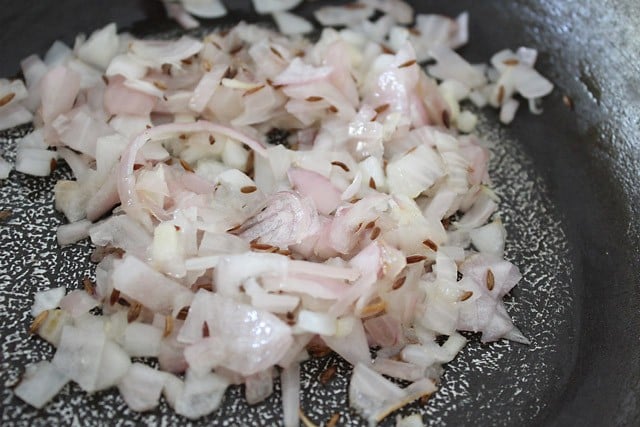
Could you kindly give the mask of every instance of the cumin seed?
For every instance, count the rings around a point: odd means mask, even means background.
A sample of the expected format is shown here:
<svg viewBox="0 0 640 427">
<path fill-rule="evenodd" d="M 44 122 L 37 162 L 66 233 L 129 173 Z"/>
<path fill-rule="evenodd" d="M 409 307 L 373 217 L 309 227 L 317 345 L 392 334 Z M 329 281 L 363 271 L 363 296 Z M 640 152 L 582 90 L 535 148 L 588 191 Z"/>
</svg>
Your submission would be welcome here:
<svg viewBox="0 0 640 427">
<path fill-rule="evenodd" d="M 11 92 L 0 98 L 0 107 L 1 107 L 7 104 L 15 97 L 15 93 Z"/>
<path fill-rule="evenodd" d="M 392 286 L 392 290 L 396 290 L 402 287 L 406 281 L 406 276 L 402 276 L 395 280 Z"/>
<path fill-rule="evenodd" d="M 487 270 L 486 281 L 486 285 L 488 290 L 491 291 L 494 289 L 495 283 L 495 278 L 493 273 L 491 269 L 489 269 Z"/>
<path fill-rule="evenodd" d="M 33 334 L 37 332 L 40 327 L 44 322 L 47 318 L 49 314 L 49 310 L 45 310 L 37 315 L 32 322 L 29 329 L 29 334 Z"/>
<path fill-rule="evenodd" d="M 381 231 L 380 227 L 374 227 L 372 231 L 370 237 L 371 240 L 375 240 L 380 235 Z"/>
<path fill-rule="evenodd" d="M 239 190 L 244 194 L 249 194 L 254 192 L 258 189 L 257 188 L 256 186 L 244 186 Z"/>
<path fill-rule="evenodd" d="M 461 295 L 460 300 L 461 301 L 465 301 L 469 299 L 473 294 L 473 292 L 471 291 L 466 291 Z"/>
<path fill-rule="evenodd" d="M 414 60 L 410 60 L 398 66 L 398 68 L 406 68 L 414 65 L 418 62 L 415 59 Z"/>
<path fill-rule="evenodd" d="M 429 239 L 427 239 L 422 242 L 424 246 L 425 246 L 434 251 L 435 253 L 438 249 L 438 247 L 436 243 Z"/>
<path fill-rule="evenodd" d="M 406 258 L 406 263 L 409 264 L 417 263 L 423 261 L 427 259 L 427 257 L 422 255 L 412 255 L 407 257 Z"/>
<path fill-rule="evenodd" d="M 335 166 L 337 166 L 344 170 L 345 172 L 349 172 L 350 170 L 347 166 L 347 165 L 342 162 L 338 161 L 332 161 L 331 164 Z"/>
</svg>

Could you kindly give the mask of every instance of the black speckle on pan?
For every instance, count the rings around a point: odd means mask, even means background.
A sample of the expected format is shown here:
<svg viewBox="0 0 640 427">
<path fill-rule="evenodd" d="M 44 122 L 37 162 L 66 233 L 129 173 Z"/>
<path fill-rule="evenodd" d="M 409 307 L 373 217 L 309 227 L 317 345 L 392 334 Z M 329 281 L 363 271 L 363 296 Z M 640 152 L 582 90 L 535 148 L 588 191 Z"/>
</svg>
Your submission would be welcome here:
<svg viewBox="0 0 640 427">
<path fill-rule="evenodd" d="M 445 369 L 440 388 L 426 403 L 417 402 L 402 409 L 399 414 L 421 413 L 425 422 L 433 426 L 490 425 L 534 425 L 543 415 L 547 405 L 559 396 L 573 362 L 575 342 L 575 314 L 567 243 L 555 211 L 545 196 L 545 189 L 518 143 L 509 138 L 509 130 L 484 121 L 480 126 L 480 134 L 492 144 L 491 175 L 500 201 L 500 214 L 508 232 L 506 257 L 520 267 L 524 277 L 507 301 L 507 308 L 515 323 L 533 343 L 529 346 L 502 341 L 485 345 L 472 335 L 471 342 Z M 93 266 L 88 259 L 92 247 L 87 241 L 59 249 L 55 240 L 55 229 L 64 219 L 54 210 L 53 189 L 56 180 L 69 175 L 63 164 L 50 178 L 29 177 L 13 171 L 8 179 L 0 183 L 0 210 L 11 209 L 11 217 L 0 223 L 0 403 L 2 410 L 1 426 L 105 425 L 182 425 L 189 421 L 173 413 L 163 400 L 156 410 L 141 414 L 130 411 L 115 389 L 88 396 L 73 384 L 66 386 L 58 396 L 42 410 L 33 409 L 13 395 L 12 389 L 27 364 L 52 358 L 53 350 L 49 344 L 27 334 L 34 292 L 53 287 L 80 288 L 83 275 L 93 276 Z M 338 425 L 361 425 L 365 422 L 348 408 L 347 390 L 351 368 L 336 355 L 304 362 L 302 372 L 301 410 L 317 425 L 325 424 L 336 412 L 341 416 Z M 277 383 L 273 395 L 263 403 L 251 406 L 246 404 L 241 386 L 228 389 L 220 410 L 191 424 L 231 426 L 254 425 L 268 426 L 281 424 L 280 390 Z M 0 137 L 0 146 L 8 160 L 14 160 L 16 139 L 29 130 L 27 126 Z M 320 384 L 318 377 L 327 367 L 337 365 L 337 373 L 327 385 Z M 394 425 L 396 413 L 381 424 Z"/>
</svg>

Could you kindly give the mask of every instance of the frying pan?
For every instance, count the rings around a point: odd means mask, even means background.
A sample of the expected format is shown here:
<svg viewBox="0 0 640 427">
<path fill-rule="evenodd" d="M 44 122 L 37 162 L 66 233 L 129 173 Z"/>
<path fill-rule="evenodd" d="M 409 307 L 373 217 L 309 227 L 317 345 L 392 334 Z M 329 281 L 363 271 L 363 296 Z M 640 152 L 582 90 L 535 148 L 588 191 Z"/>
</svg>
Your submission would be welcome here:
<svg viewBox="0 0 640 427">
<path fill-rule="evenodd" d="M 472 62 L 486 62 L 492 53 L 506 47 L 531 46 L 541 51 L 536 69 L 556 83 L 555 91 L 545 99 L 541 116 L 521 110 L 510 127 L 498 126 L 495 112 L 487 111 L 480 130 L 484 137 L 495 142 L 492 170 L 508 235 L 506 256 L 520 267 L 525 277 L 508 298 L 508 309 L 518 327 L 533 341 L 531 346 L 500 342 L 483 346 L 473 334 L 467 348 L 447 367 L 439 391 L 427 402 L 418 402 L 401 410 L 402 414 L 421 412 L 427 425 L 584 426 L 640 426 L 640 216 L 640 26 L 640 6 L 635 0 L 612 0 L 604 2 L 556 1 L 460 1 L 412 1 L 416 11 L 454 15 L 466 9 L 471 13 L 470 42 L 461 53 Z M 10 391 L 26 364 L 52 357 L 49 345 L 27 335 L 33 292 L 55 286 L 78 287 L 81 276 L 91 273 L 88 243 L 61 249 L 56 247 L 54 233 L 62 218 L 53 211 L 51 188 L 67 172 L 61 167 L 51 179 L 32 178 L 14 172 L 0 187 L 0 209 L 11 209 L 14 215 L 0 224 L 0 380 L 1 425 L 170 425 L 187 423 L 162 403 L 157 410 L 143 414 L 132 413 L 113 390 L 86 397 L 76 386 L 69 386 L 43 410 L 30 409 Z M 4 0 L 0 2 L 1 76 L 15 76 L 20 59 L 34 52 L 43 54 L 55 38 L 71 43 L 78 32 L 89 32 L 111 21 L 141 37 L 176 29 L 156 1 L 114 0 L 100 3 L 72 0 L 49 2 L 23 2 Z M 343 362 L 332 356 L 308 361 L 303 367 L 301 408 L 317 425 L 327 421 L 335 412 L 340 413 L 340 425 L 360 425 L 363 421 L 350 411 L 345 397 L 350 368 Z M 273 396 L 260 405 L 247 406 L 238 387 L 230 389 L 219 411 L 193 425 L 277 425 L 281 415 L 277 386 Z M 231 13 L 224 20 L 206 21 L 205 25 L 229 25 L 241 19 L 256 20 L 248 1 L 226 1 Z M 1 136 L 0 145 L 12 159 L 11 140 L 29 130 L 24 127 Z M 319 384 L 317 376 L 329 366 L 337 366 L 337 374 L 328 385 Z M 321 1 L 301 5 L 297 11 L 307 16 Z M 393 425 L 393 416 L 383 424 Z"/>
</svg>

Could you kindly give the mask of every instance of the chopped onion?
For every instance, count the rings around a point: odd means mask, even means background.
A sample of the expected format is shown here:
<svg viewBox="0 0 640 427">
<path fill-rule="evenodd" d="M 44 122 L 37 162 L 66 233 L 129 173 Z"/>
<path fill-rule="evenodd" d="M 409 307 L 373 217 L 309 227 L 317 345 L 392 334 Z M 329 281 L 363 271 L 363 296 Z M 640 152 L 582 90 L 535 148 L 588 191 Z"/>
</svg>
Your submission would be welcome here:
<svg viewBox="0 0 640 427">
<path fill-rule="evenodd" d="M 44 311 L 54 309 L 59 307 L 61 301 L 65 295 L 66 290 L 64 286 L 61 287 L 53 288 L 42 291 L 36 293 L 34 299 L 34 303 L 31 310 L 31 314 L 34 318 Z"/>
<path fill-rule="evenodd" d="M 443 369 L 468 342 L 457 330 L 480 332 L 483 343 L 504 338 L 523 343 L 529 342 L 511 320 L 502 299 L 522 278 L 517 268 L 503 258 L 506 233 L 498 217 L 487 224 L 500 202 L 489 186 L 487 145 L 471 134 L 479 118 L 460 103 L 500 108 L 500 121 L 511 122 L 518 107 L 517 94 L 526 98 L 532 113 L 540 113 L 538 103 L 554 86 L 533 68 L 538 51 L 526 48 L 496 52 L 489 64 L 471 64 L 452 50 L 468 42 L 468 13 L 453 19 L 435 14 L 413 16 L 412 6 L 401 0 L 367 0 L 351 5 L 321 6 L 314 12 L 317 22 L 346 28 L 325 28 L 315 44 L 296 35 L 313 31 L 312 23 L 289 12 L 300 0 L 253 1 L 257 13 L 271 14 L 281 32 L 246 23 L 196 39 L 186 35 L 176 40 L 141 40 L 118 32 L 114 23 L 76 40 L 74 49 L 55 41 L 42 60 L 34 54 L 21 62 L 24 80 L 0 80 L 0 130 L 34 120 L 35 130 L 17 143 L 15 171 L 47 177 L 62 158 L 74 176 L 55 183 L 55 207 L 70 220 L 55 233 L 61 246 L 89 237 L 95 246 L 96 281 L 66 295 L 63 287 L 35 294 L 31 330 L 58 348 L 52 362 L 31 367 L 16 392 L 24 401 L 41 408 L 71 379 L 88 393 L 117 386 L 130 409 L 140 412 L 156 408 L 162 393 L 175 412 L 192 420 L 216 411 L 229 384 L 244 384 L 248 403 L 263 402 L 273 391 L 274 365 L 282 367 L 283 425 L 298 425 L 301 384 L 300 363 L 310 357 L 312 346 L 325 346 L 355 366 L 349 389 L 350 404 L 372 425 L 415 399 L 432 394 Z M 221 0 L 165 0 L 168 14 L 187 29 L 199 26 L 193 17 L 214 18 L 227 13 Z M 157 357 L 159 370 L 130 360 L 134 357 Z M 400 426 L 423 425 L 419 415 L 397 420 Z M 0 157 L 0 180 L 8 177 L 12 166 Z M 404 390 L 380 374 L 411 382 Z M 459 211 L 462 216 L 445 228 L 444 222 Z M 418 64 L 431 58 L 435 61 L 425 70 Z M 435 340 L 440 334 L 449 336 L 442 346 Z M 380 346 L 373 362 L 369 346 Z M 102 315 L 88 313 L 100 306 Z"/>
<path fill-rule="evenodd" d="M 226 8 L 220 0 L 180 0 L 187 12 L 202 18 L 216 18 L 224 16 L 227 14 Z"/>
<path fill-rule="evenodd" d="M 27 366 L 26 371 L 21 381 L 14 390 L 15 394 L 21 399 L 36 408 L 41 409 L 51 400 L 54 398 L 70 379 L 61 372 L 51 363 L 46 361 L 42 361 L 32 365 Z"/>
<path fill-rule="evenodd" d="M 284 11 L 273 12 L 272 15 L 280 32 L 287 35 L 304 34 L 311 32 L 313 29 L 313 25 L 305 19 L 297 15 Z"/>
<path fill-rule="evenodd" d="M 82 220 L 77 222 L 76 222 L 59 226 L 56 232 L 57 237 L 57 241 L 60 246 L 63 246 L 75 243 L 89 236 L 89 230 L 93 224 L 87 220 Z"/>
<path fill-rule="evenodd" d="M 133 363 L 118 385 L 118 388 L 123 398 L 127 404 L 132 410 L 141 412 L 150 410 L 154 408 L 159 404 L 159 400 L 165 381 L 166 374 L 141 363 Z"/>
<path fill-rule="evenodd" d="M 255 10 L 260 14 L 267 14 L 276 12 L 280 12 L 289 10 L 297 6 L 302 0 L 252 0 Z"/>
<path fill-rule="evenodd" d="M 177 413 L 193 420 L 208 414 L 212 412 L 218 408 L 229 382 L 222 377 L 214 373 L 209 373 L 202 376 L 196 376 L 188 371 L 182 392 L 177 396 L 174 408 Z"/>
<path fill-rule="evenodd" d="M 284 427 L 294 427 L 299 425 L 298 417 L 300 396 L 300 366 L 298 363 L 294 363 L 283 370 L 281 378 L 282 382 L 283 420 Z"/>
<path fill-rule="evenodd" d="M 323 26 L 338 26 L 342 25 L 347 26 L 356 24 L 370 17 L 375 11 L 375 9 L 369 6 L 365 5 L 362 7 L 334 6 L 325 6 L 318 9 L 313 13 L 315 17 Z"/>
</svg>

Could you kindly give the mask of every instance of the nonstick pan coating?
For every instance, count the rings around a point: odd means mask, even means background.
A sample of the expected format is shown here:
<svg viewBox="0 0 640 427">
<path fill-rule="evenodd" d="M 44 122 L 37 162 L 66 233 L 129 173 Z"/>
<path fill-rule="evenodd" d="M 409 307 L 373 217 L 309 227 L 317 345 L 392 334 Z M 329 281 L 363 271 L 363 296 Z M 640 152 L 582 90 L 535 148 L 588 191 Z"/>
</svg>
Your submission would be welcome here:
<svg viewBox="0 0 640 427">
<path fill-rule="evenodd" d="M 492 53 L 507 47 L 530 46 L 541 51 L 537 68 L 557 85 L 553 93 L 543 101 L 544 114 L 535 116 L 522 109 L 509 127 L 496 126 L 496 114 L 488 111 L 481 131 L 489 140 L 500 140 L 494 151 L 492 175 L 502 198 L 501 209 L 509 235 L 507 254 L 522 270 L 525 277 L 510 297 L 508 307 L 517 325 L 532 339 L 532 347 L 502 342 L 482 346 L 476 338 L 446 370 L 441 389 L 428 403 L 410 405 L 404 413 L 422 412 L 428 425 L 589 426 L 640 426 L 640 225 L 640 36 L 640 6 L 633 0 L 600 2 L 558 1 L 429 1 L 413 1 L 416 11 L 454 15 L 464 10 L 470 11 L 470 42 L 461 52 L 473 62 L 486 62 Z M 186 423 L 165 405 L 147 414 L 132 414 L 114 390 L 87 397 L 76 387 L 69 387 L 44 410 L 34 410 L 13 396 L 11 387 L 27 363 L 50 358 L 51 348 L 26 334 L 30 319 L 28 313 L 34 291 L 54 286 L 78 287 L 80 277 L 91 271 L 87 244 L 59 250 L 54 242 L 54 228 L 63 219 L 52 210 L 51 181 L 15 175 L 0 187 L 0 209 L 12 208 L 15 216 L 0 225 L 0 380 L 1 425 L 146 425 Z M 75 0 L 52 2 L 23 2 L 4 0 L 0 2 L 1 77 L 16 75 L 20 59 L 34 52 L 43 54 L 55 38 L 71 43 L 78 32 L 88 32 L 111 21 L 141 37 L 173 30 L 176 26 L 167 19 L 159 2 L 122 0 L 98 3 Z M 329 357 L 312 362 L 304 367 L 302 409 L 318 424 L 327 421 L 334 412 L 341 412 L 341 424 L 357 425 L 363 421 L 348 410 L 345 395 L 349 374 L 348 365 Z M 199 425 L 274 425 L 281 416 L 278 390 L 264 405 L 247 406 L 238 388 L 227 394 L 220 412 L 195 423 Z M 240 19 L 255 20 L 247 1 L 227 1 L 232 13 L 222 21 L 206 21 L 206 25 L 228 25 Z M 326 387 L 317 383 L 317 377 L 329 364 L 338 364 L 338 377 Z M 311 2 L 297 9 L 304 14 L 322 2 Z M 0 144 L 11 158 L 10 140 L 4 137 Z M 572 98 L 574 109 L 566 107 L 563 96 Z M 60 170 L 52 179 L 62 178 Z"/>
</svg>

